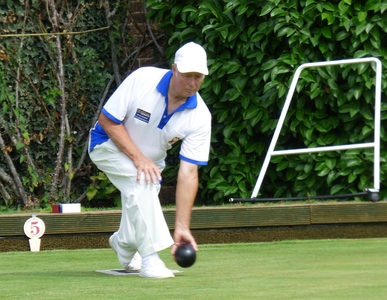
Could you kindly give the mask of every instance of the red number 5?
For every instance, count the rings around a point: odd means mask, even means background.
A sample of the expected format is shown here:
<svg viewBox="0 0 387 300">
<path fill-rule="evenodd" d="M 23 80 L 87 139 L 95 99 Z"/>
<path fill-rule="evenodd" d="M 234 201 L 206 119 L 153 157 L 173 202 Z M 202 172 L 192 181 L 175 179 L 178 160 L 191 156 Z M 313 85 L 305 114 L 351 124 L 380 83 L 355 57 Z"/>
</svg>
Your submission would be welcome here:
<svg viewBox="0 0 387 300">
<path fill-rule="evenodd" d="M 38 227 L 39 222 L 37 221 L 32 221 L 31 224 L 31 232 L 30 230 L 31 235 L 35 236 L 39 234 L 40 230 L 39 225 Z"/>
</svg>

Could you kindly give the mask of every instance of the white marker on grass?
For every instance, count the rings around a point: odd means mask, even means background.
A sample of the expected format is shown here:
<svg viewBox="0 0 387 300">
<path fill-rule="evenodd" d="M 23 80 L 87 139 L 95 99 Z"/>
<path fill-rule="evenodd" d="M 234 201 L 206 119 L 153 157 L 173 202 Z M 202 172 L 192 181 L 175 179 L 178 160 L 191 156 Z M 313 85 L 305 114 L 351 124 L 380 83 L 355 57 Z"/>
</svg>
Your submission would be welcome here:
<svg viewBox="0 0 387 300">
<path fill-rule="evenodd" d="M 30 246 L 30 250 L 33 252 L 39 252 L 40 250 L 40 244 L 41 242 L 40 237 L 44 235 L 45 229 L 45 223 L 39 217 L 38 219 L 35 215 L 31 215 L 33 216 L 25 222 L 24 227 L 24 231 L 26 236 L 30 238 L 29 242 Z"/>
</svg>

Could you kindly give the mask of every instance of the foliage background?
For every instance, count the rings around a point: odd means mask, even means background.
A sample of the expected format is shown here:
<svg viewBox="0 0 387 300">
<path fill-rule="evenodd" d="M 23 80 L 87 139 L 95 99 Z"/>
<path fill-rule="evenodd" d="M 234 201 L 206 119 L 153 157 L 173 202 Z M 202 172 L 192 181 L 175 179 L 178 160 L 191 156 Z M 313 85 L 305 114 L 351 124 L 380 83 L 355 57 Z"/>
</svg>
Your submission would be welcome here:
<svg viewBox="0 0 387 300">
<path fill-rule="evenodd" d="M 0 107 L 1 148 L 4 154 L 0 159 L 0 205 L 41 206 L 54 201 L 85 201 L 86 205 L 114 205 L 117 194 L 104 175 L 98 172 L 88 159 L 86 151 L 87 133 L 97 117 L 100 108 L 109 95 L 132 70 L 138 67 L 136 59 L 141 51 L 153 48 L 158 66 L 168 66 L 177 48 L 186 41 L 200 42 L 207 49 L 210 71 L 200 91 L 213 113 L 212 147 L 209 166 L 200 169 L 201 177 L 199 199 L 202 204 L 222 204 L 231 196 L 250 197 L 270 142 L 295 69 L 303 63 L 319 61 L 371 56 L 379 58 L 386 69 L 387 2 L 379 0 L 308 1 L 280 0 L 259 1 L 229 0 L 145 1 L 148 18 L 141 29 L 132 16 L 131 7 L 143 1 L 28 1 L 18 2 L 1 0 L 0 12 L 3 28 L 0 32 Z M 286 149 L 373 141 L 373 93 L 375 77 L 372 65 L 363 64 L 356 66 L 322 68 L 303 72 L 276 149 Z M 348 151 L 280 157 L 273 158 L 261 189 L 262 197 L 275 197 L 355 193 L 373 185 L 373 150 L 352 150 Z M 381 197 L 385 197 L 384 185 L 387 169 L 385 163 L 387 138 L 385 133 L 386 105 L 382 102 L 381 163 Z M 163 175 L 165 184 L 174 185 L 177 166 L 176 147 L 170 152 L 169 165 Z M 130 29 L 133 24 L 143 33 L 141 43 L 136 42 Z M 385 96 L 387 81 L 384 72 L 382 100 Z M 29 36 L 22 33 L 44 33 L 48 35 Z M 108 27 L 103 30 L 88 32 L 88 30 Z M 164 32 L 158 32 L 159 25 Z"/>
<path fill-rule="evenodd" d="M 0 127 L 1 133 L 0 144 L 3 154 L 0 158 L 0 205 L 22 207 L 44 206 L 54 202 L 82 202 L 86 205 L 113 206 L 117 203 L 117 191 L 108 181 L 91 163 L 87 154 L 87 138 L 89 129 L 93 126 L 103 104 L 111 93 L 132 70 L 138 68 L 142 52 L 154 52 L 153 56 L 160 65 L 165 64 L 165 59 L 158 59 L 164 55 L 158 42 L 163 35 L 152 29 L 151 25 L 136 17 L 134 12 L 138 10 L 144 14 L 143 2 L 83 1 L 37 1 L 33 0 L 19 1 L 5 1 L 0 1 L 0 14 L 2 26 L 0 33 L 0 86 L 1 96 Z"/>
<path fill-rule="evenodd" d="M 210 72 L 202 89 L 201 93 L 211 108 L 213 115 L 213 137 L 210 166 L 202 170 L 202 197 L 220 203 L 230 196 L 250 197 L 268 148 L 295 69 L 302 63 L 373 56 L 380 59 L 386 69 L 386 14 L 387 2 L 374 0 L 370 1 L 346 0 L 342 1 L 295 1 L 291 0 L 251 1 L 246 0 L 226 1 L 168 1 L 147 1 L 152 8 L 150 17 L 159 22 L 170 38 L 166 52 L 171 55 L 180 44 L 193 39 L 205 46 L 209 56 Z M 329 67 L 303 72 L 286 119 L 286 128 L 282 131 L 276 149 L 287 149 L 366 142 L 373 141 L 375 69 L 370 65 L 362 64 L 357 66 Z M 368 187 L 373 187 L 373 149 L 273 157 L 261 188 L 261 196 L 274 197 L 357 193 Z M 386 134 L 384 130 L 386 104 L 382 103 L 381 159 L 381 196 L 385 195 L 383 182 L 386 178 Z M 386 82 L 385 71 L 383 77 L 382 98 L 386 97 Z"/>
</svg>

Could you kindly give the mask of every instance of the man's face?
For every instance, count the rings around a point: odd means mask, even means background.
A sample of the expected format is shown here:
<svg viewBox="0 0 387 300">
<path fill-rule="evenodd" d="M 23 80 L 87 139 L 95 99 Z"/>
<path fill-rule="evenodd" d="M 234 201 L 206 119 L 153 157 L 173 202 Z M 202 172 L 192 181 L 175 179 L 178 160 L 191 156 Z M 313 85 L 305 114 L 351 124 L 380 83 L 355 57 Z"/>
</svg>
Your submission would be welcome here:
<svg viewBox="0 0 387 300">
<path fill-rule="evenodd" d="M 183 97 L 188 97 L 194 95 L 199 89 L 203 81 L 205 76 L 203 74 L 194 72 L 190 73 L 181 73 L 178 71 L 176 66 L 174 64 L 173 71 L 173 76 L 176 76 L 175 80 L 176 86 L 175 84 L 176 92 L 179 94 Z"/>
</svg>

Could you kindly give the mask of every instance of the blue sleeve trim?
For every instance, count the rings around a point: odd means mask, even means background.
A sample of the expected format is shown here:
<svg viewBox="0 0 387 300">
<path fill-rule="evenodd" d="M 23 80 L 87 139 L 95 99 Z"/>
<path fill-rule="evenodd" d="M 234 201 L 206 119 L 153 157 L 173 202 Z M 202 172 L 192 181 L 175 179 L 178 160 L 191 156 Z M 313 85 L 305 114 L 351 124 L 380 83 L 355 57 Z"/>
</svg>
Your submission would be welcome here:
<svg viewBox="0 0 387 300">
<path fill-rule="evenodd" d="M 181 155 L 179 155 L 179 158 L 184 161 L 197 165 L 199 165 L 206 166 L 208 163 L 208 161 L 198 161 L 187 158 Z"/>
<path fill-rule="evenodd" d="M 108 112 L 107 111 L 105 108 L 102 108 L 102 113 L 109 118 L 109 119 L 118 124 L 121 124 L 122 122 L 122 121 L 118 119 L 113 116 Z"/>
</svg>

